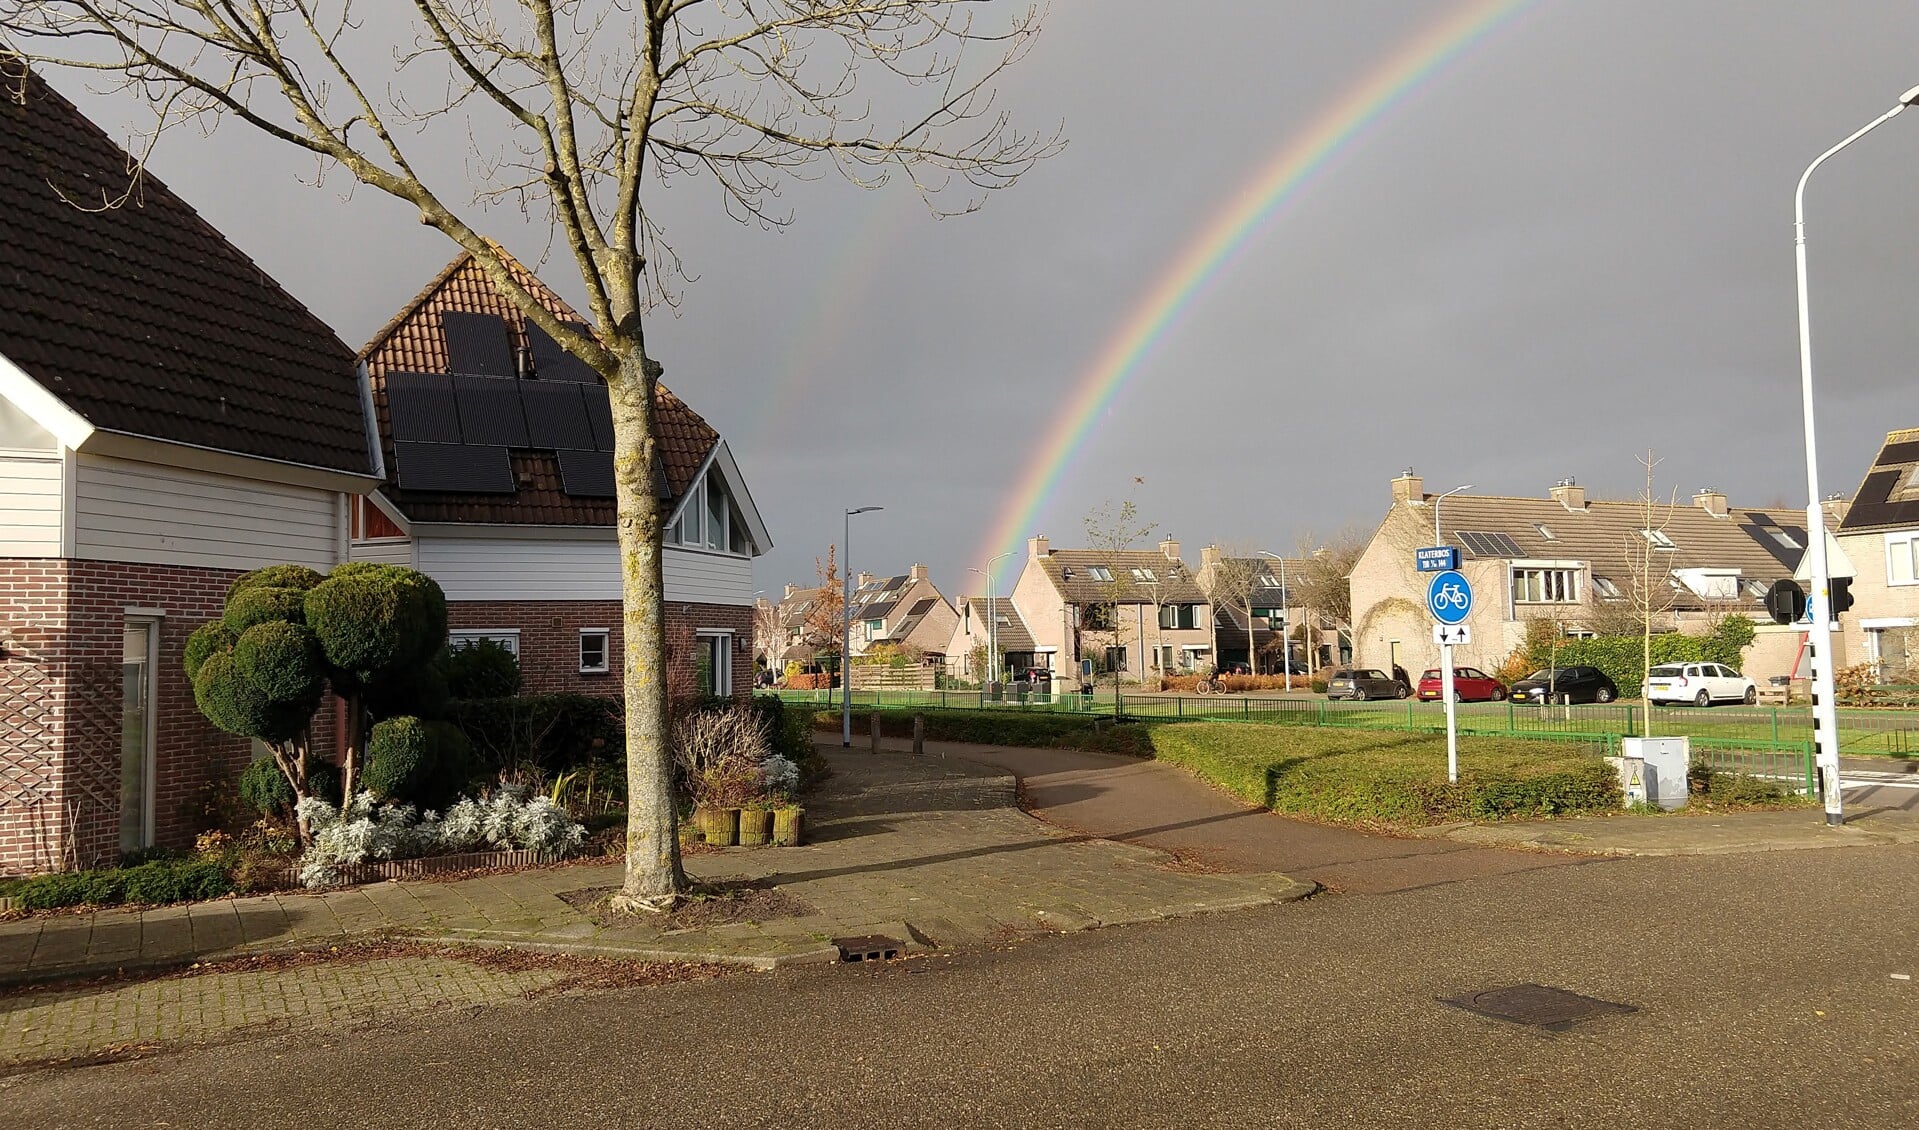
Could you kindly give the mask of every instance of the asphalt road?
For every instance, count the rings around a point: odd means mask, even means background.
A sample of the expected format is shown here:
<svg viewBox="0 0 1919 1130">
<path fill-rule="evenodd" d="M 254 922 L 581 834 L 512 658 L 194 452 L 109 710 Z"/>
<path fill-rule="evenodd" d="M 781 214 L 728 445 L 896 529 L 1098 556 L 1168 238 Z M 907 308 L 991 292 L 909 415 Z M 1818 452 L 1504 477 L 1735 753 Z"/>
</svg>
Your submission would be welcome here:
<svg viewBox="0 0 1919 1130">
<path fill-rule="evenodd" d="M 1378 896 L 1331 896 L 1286 906 L 1052 938 L 962 956 L 738 976 L 711 983 L 550 998 L 352 1032 L 264 1038 L 142 1060 L 0 1080 L 0 1123 L 7 1127 L 444 1126 L 1066 1126 L 1907 1127 L 1919 1125 L 1919 988 L 1890 974 L 1919 974 L 1919 848 L 1898 847 L 1621 861 L 1508 874 Z M 1439 1002 L 1456 994 L 1531 980 L 1638 1007 L 1556 1035 L 1480 1017 Z"/>
</svg>

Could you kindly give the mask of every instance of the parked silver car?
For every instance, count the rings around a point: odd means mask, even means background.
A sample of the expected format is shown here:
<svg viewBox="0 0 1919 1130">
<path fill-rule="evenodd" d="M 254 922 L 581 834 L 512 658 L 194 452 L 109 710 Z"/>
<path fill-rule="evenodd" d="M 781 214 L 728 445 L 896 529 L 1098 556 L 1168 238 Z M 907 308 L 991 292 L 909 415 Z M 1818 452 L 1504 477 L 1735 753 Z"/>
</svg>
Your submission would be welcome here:
<svg viewBox="0 0 1919 1130">
<path fill-rule="evenodd" d="M 1407 697 L 1411 688 L 1379 669 L 1338 669 L 1328 681 L 1326 695 L 1328 699 L 1349 699 L 1357 701 L 1372 699 L 1398 699 Z"/>
</svg>

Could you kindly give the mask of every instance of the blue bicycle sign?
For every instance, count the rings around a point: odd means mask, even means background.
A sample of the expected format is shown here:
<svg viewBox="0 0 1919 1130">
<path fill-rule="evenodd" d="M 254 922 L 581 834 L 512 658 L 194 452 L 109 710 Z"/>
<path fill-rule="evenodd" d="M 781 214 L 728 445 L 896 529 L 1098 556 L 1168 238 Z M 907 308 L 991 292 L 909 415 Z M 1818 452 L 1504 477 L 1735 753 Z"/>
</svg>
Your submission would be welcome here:
<svg viewBox="0 0 1919 1130">
<path fill-rule="evenodd" d="M 1462 623 L 1469 615 L 1472 605 L 1472 592 L 1469 582 L 1460 572 L 1450 570 L 1434 575 L 1428 590 L 1428 607 L 1434 618 L 1442 624 L 1450 625 Z"/>
</svg>

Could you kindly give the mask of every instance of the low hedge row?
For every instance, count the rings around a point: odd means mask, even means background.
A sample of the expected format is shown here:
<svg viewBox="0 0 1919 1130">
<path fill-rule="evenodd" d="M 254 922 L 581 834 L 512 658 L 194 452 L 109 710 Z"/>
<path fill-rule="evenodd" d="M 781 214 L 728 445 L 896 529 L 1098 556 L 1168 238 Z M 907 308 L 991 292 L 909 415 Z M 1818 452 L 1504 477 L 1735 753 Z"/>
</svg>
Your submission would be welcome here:
<svg viewBox="0 0 1919 1130">
<path fill-rule="evenodd" d="M 1444 736 L 1187 723 L 1149 728 L 1153 756 L 1179 766 L 1248 801 L 1279 812 L 1335 822 L 1416 826 L 1467 819 L 1493 819 L 1617 811 L 1624 801 L 1614 772 L 1599 755 L 1572 744 L 1502 739 L 1461 739 L 1459 782 L 1447 782 Z"/>
<path fill-rule="evenodd" d="M 46 910 L 81 905 L 160 904 L 213 899 L 232 893 L 236 887 L 227 866 L 218 860 L 197 859 L 153 860 L 132 867 L 52 874 L 0 881 L 0 896 L 15 898 L 26 910 Z"/>
<path fill-rule="evenodd" d="M 926 719 L 926 739 L 984 744 L 1088 750 L 1146 756 L 1153 752 L 1147 725 L 1119 724 L 1085 715 L 989 710 L 949 710 L 929 709 L 922 711 L 879 711 L 884 736 L 911 738 L 915 712 Z M 854 708 L 853 717 L 856 742 L 869 732 L 871 709 Z M 817 728 L 837 728 L 841 722 L 840 712 L 821 710 L 812 715 Z"/>
</svg>

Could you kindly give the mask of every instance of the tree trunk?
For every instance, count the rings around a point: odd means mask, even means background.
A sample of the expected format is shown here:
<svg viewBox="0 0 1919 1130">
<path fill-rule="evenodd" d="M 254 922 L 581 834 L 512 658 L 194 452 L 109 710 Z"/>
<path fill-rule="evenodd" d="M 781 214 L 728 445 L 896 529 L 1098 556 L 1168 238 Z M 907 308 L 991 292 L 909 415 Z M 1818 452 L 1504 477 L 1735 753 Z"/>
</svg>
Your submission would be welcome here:
<svg viewBox="0 0 1919 1130">
<path fill-rule="evenodd" d="M 656 463 L 655 391 L 661 370 L 636 344 L 624 355 L 620 379 L 609 382 L 615 434 L 615 477 L 623 598 L 623 656 L 628 806 L 624 881 L 614 909 L 656 911 L 671 909 L 687 886 L 678 845 L 667 695 L 663 586 L 662 519 L 654 478 Z"/>
</svg>

